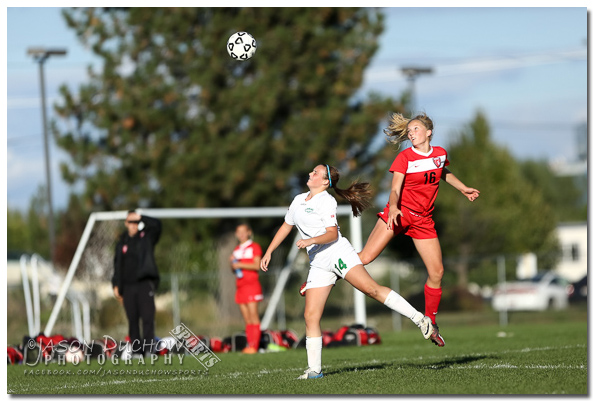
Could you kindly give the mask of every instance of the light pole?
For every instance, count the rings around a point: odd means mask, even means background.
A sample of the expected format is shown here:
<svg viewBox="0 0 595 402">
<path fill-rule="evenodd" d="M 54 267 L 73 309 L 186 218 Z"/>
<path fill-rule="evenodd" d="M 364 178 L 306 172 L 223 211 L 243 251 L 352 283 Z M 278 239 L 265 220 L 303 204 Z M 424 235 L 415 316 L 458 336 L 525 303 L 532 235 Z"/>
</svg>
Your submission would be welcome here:
<svg viewBox="0 0 595 402">
<path fill-rule="evenodd" d="M 421 68 L 417 67 L 402 67 L 401 72 L 406 76 L 409 83 L 409 88 L 411 99 L 411 105 L 410 109 L 414 114 L 416 105 L 415 102 L 415 80 L 419 75 L 424 74 L 429 74 L 433 73 L 433 69 L 428 67 Z"/>
<path fill-rule="evenodd" d="M 45 157 L 47 194 L 48 204 L 48 221 L 50 252 L 50 256 L 52 264 L 54 263 L 55 249 L 55 239 L 54 218 L 52 201 L 51 180 L 49 150 L 49 143 L 47 131 L 45 93 L 45 88 L 43 68 L 44 62 L 51 56 L 63 56 L 67 53 L 66 49 L 54 48 L 55 49 L 35 48 L 29 48 L 26 53 L 32 56 L 39 65 L 40 86 L 41 90 L 42 117 Z"/>
</svg>

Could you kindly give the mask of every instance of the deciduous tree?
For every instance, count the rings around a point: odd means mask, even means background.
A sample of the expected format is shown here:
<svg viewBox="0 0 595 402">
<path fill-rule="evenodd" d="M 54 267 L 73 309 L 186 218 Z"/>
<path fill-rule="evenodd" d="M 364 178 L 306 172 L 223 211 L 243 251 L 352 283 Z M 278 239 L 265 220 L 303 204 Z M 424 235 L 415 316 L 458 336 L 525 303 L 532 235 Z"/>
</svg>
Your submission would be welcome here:
<svg viewBox="0 0 595 402">
<path fill-rule="evenodd" d="M 546 197 L 542 188 L 534 183 L 524 174 L 520 163 L 515 160 L 508 150 L 494 143 L 491 139 L 490 126 L 483 112 L 478 112 L 474 120 L 461 133 L 459 139 L 448 147 L 449 157 L 452 172 L 467 185 L 479 189 L 482 194 L 473 204 L 457 191 L 443 182 L 436 204 L 435 218 L 443 252 L 445 258 L 454 258 L 456 262 L 452 266 L 458 276 L 458 286 L 466 287 L 470 270 L 474 268 L 473 257 L 481 256 L 518 254 L 533 252 L 537 254 L 555 252 L 557 245 L 554 231 L 558 222 L 552 208 Z"/>
</svg>

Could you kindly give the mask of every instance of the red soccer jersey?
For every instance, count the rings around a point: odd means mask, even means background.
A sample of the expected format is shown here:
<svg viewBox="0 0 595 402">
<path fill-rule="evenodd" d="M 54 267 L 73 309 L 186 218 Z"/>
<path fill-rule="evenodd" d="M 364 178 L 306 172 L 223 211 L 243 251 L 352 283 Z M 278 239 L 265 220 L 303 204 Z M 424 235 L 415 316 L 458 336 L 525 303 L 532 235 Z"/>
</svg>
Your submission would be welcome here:
<svg viewBox="0 0 595 402">
<path fill-rule="evenodd" d="M 411 147 L 404 150 L 398 154 L 389 170 L 391 172 L 399 172 L 405 175 L 404 181 L 398 205 L 399 209 L 403 205 L 412 211 L 424 216 L 431 215 L 437 195 L 440 181 L 444 167 L 449 165 L 446 150 L 441 147 L 435 146 L 427 154 L 423 154 Z"/>
<path fill-rule="evenodd" d="M 256 243 L 251 240 L 249 240 L 244 243 L 239 245 L 234 249 L 233 254 L 234 258 L 238 260 L 238 262 L 245 263 L 250 263 L 254 262 L 254 257 L 262 257 L 262 251 L 260 245 Z M 258 270 L 242 269 L 243 273 L 243 278 L 237 280 L 238 285 L 242 282 L 250 282 L 254 280 L 258 281 Z"/>
</svg>

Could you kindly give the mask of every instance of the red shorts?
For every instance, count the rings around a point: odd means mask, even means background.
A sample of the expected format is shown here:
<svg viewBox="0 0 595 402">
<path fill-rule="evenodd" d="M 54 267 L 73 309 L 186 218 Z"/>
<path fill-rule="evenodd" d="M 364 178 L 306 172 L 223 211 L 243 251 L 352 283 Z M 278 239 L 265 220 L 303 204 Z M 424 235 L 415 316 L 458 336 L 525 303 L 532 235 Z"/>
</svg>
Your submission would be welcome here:
<svg viewBox="0 0 595 402">
<path fill-rule="evenodd" d="M 235 302 L 238 304 L 244 304 L 252 302 L 258 302 L 263 300 L 262 288 L 258 280 L 254 281 L 250 281 L 246 283 L 241 283 L 241 285 L 237 287 L 235 298 Z"/>
<path fill-rule="evenodd" d="M 430 239 L 438 237 L 435 228 L 435 224 L 431 216 L 422 216 L 409 210 L 408 208 L 402 206 L 401 209 L 402 214 L 397 217 L 398 226 L 394 226 L 394 234 L 403 233 L 415 239 Z M 377 214 L 377 216 L 385 222 L 387 222 L 389 210 L 388 206 L 384 208 L 383 212 Z"/>
</svg>

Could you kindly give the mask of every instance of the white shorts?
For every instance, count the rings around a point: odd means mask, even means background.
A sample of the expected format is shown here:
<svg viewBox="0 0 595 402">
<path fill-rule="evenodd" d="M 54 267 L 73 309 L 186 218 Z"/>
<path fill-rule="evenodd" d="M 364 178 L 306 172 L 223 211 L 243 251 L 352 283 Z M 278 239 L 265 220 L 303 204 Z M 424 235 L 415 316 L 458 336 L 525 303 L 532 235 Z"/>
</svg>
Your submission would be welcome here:
<svg viewBox="0 0 595 402">
<path fill-rule="evenodd" d="M 324 287 L 335 284 L 338 278 L 344 278 L 350 269 L 362 263 L 357 253 L 351 244 L 347 239 L 342 237 L 334 244 L 328 248 L 321 251 L 310 257 L 310 268 L 305 289 Z"/>
</svg>

